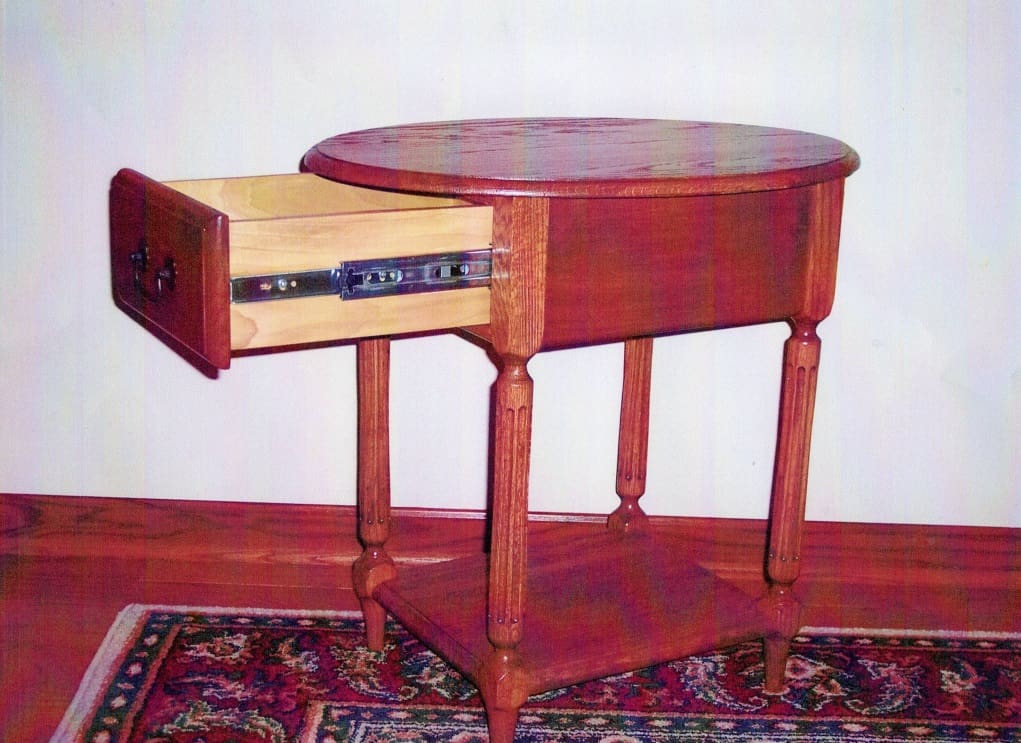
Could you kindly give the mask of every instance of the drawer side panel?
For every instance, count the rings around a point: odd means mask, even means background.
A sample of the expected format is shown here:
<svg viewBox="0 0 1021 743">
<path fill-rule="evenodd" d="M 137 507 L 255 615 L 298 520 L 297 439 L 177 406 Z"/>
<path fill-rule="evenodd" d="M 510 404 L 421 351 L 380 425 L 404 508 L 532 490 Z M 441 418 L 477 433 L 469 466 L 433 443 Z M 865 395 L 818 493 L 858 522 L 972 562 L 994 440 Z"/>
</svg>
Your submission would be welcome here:
<svg viewBox="0 0 1021 743">
<path fill-rule="evenodd" d="M 231 304 L 232 347 L 236 351 L 318 343 L 342 339 L 392 335 L 485 324 L 489 322 L 490 292 L 488 286 L 465 289 L 347 301 L 331 295 L 292 300 Z"/>
<path fill-rule="evenodd" d="M 177 181 L 168 181 L 166 185 L 228 215 L 232 223 L 248 219 L 257 219 L 452 206 L 465 204 L 457 199 L 407 194 L 356 187 L 331 181 L 316 175 L 306 173 Z"/>
<path fill-rule="evenodd" d="M 492 208 L 463 206 L 448 208 L 403 210 L 231 222 L 231 275 L 240 276 L 333 268 L 345 261 L 391 258 L 485 249 L 489 248 L 492 240 Z"/>
</svg>

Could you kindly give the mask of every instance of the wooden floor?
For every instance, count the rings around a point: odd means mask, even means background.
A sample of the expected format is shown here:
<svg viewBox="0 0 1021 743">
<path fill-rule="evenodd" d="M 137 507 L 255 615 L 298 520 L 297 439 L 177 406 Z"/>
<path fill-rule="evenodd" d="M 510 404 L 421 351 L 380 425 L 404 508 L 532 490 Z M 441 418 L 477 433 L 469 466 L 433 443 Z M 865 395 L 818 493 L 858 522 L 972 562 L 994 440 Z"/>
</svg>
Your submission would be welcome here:
<svg viewBox="0 0 1021 743">
<path fill-rule="evenodd" d="M 350 564 L 358 552 L 353 508 L 124 500 L 0 494 L 0 741 L 48 741 L 91 659 L 117 613 L 129 603 L 317 609 L 354 609 L 358 606 L 350 589 Z M 810 523 L 807 530 L 798 593 L 806 604 L 805 623 L 816 626 L 1021 631 L 1021 530 Z M 763 524 L 755 520 L 655 519 L 654 524 L 674 541 L 679 555 L 692 557 L 752 594 L 761 588 Z M 486 524 L 479 514 L 399 510 L 391 552 L 398 558 L 419 561 L 463 556 L 482 550 Z M 567 517 L 569 535 L 602 528 L 599 518 Z M 536 517 L 532 529 L 553 529 L 550 518 Z"/>
</svg>

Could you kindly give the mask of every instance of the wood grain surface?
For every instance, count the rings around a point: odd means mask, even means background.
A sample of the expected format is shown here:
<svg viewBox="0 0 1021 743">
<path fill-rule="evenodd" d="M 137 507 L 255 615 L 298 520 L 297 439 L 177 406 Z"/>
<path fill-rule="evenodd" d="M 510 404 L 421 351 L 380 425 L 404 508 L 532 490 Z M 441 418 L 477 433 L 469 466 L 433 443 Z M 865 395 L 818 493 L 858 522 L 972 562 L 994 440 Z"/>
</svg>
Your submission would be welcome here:
<svg viewBox="0 0 1021 743">
<path fill-rule="evenodd" d="M 700 195 L 770 190 L 799 186 L 847 176 L 858 167 L 858 155 L 838 140 L 802 132 L 745 125 L 659 120 L 562 118 L 558 119 L 507 119 L 428 123 L 379 128 L 339 135 L 317 144 L 305 155 L 304 166 L 313 172 L 346 183 L 407 191 L 444 194 L 609 197 Z"/>
<path fill-rule="evenodd" d="M 0 494 L 0 697 L 0 740 L 45 741 L 50 737 L 116 613 L 129 603 L 175 604 L 357 610 L 350 566 L 363 550 L 356 539 L 356 516 L 354 507 Z M 805 605 L 803 623 L 819 626 L 1021 631 L 1021 530 L 979 527 L 807 522 L 802 541 L 803 570 L 795 589 Z M 688 558 L 746 591 L 761 589 L 765 526 L 761 520 L 650 517 L 651 524 L 679 558 Z M 395 509 L 393 535 L 386 544 L 397 563 L 406 567 L 482 555 L 486 532 L 485 513 Z M 552 532 L 582 539 L 605 531 L 605 516 L 531 514 L 529 527 L 533 540 L 540 541 Z"/>
</svg>

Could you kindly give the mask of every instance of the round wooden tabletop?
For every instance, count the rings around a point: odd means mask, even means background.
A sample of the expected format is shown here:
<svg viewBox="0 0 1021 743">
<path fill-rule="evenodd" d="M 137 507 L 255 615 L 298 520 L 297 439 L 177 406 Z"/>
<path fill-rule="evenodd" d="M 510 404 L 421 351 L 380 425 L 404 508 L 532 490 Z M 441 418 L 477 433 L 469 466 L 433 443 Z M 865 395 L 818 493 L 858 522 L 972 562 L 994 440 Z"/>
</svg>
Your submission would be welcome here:
<svg viewBox="0 0 1021 743">
<path fill-rule="evenodd" d="M 426 123 L 372 129 L 335 136 L 316 145 L 304 157 L 304 168 L 323 177 L 356 185 L 422 193 L 456 195 L 511 195 L 594 198 L 725 194 L 790 188 L 846 177 L 858 167 L 859 159 L 855 151 L 838 140 L 805 132 L 745 125 L 662 120 L 553 118 L 549 119 L 501 119 Z"/>
</svg>

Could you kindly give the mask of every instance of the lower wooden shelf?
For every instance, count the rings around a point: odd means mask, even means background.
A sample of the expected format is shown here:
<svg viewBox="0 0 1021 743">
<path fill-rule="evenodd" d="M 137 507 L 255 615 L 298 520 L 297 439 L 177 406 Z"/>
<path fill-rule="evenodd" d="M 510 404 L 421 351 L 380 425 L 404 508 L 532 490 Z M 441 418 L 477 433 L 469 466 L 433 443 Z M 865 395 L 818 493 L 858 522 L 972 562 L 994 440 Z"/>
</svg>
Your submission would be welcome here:
<svg viewBox="0 0 1021 743">
<path fill-rule="evenodd" d="M 522 641 L 518 647 L 532 694 L 634 669 L 763 636 L 767 625 L 755 598 L 725 582 L 706 569 L 677 558 L 676 552 L 653 534 L 622 534 L 609 531 L 581 539 L 557 540 L 555 529 L 530 538 Z M 481 666 L 492 650 L 486 634 L 487 556 L 480 555 L 433 564 L 401 567 L 396 578 L 378 586 L 374 597 L 405 627 L 476 683 Z"/>
</svg>

